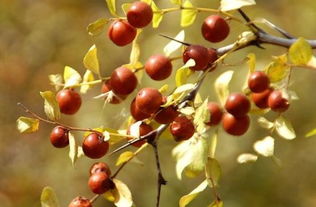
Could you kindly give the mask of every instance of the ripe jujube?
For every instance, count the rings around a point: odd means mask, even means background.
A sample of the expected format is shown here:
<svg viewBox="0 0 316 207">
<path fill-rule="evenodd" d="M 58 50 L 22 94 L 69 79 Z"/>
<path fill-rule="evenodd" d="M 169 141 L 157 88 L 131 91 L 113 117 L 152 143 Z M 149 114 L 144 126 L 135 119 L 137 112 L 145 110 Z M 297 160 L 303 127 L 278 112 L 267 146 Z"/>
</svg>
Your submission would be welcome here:
<svg viewBox="0 0 316 207">
<path fill-rule="evenodd" d="M 56 126 L 52 131 L 50 135 L 50 140 L 53 146 L 54 146 L 58 148 L 62 148 L 68 146 L 69 142 L 68 132 L 70 131 L 61 126 Z"/>
<path fill-rule="evenodd" d="M 203 37 L 207 40 L 214 43 L 219 42 L 225 39 L 228 35 L 230 30 L 229 26 L 225 20 L 221 16 L 217 15 L 211 15 L 206 18 L 203 23 L 201 29 Z"/>
<path fill-rule="evenodd" d="M 236 117 L 231 114 L 227 113 L 226 112 L 223 116 L 222 121 L 222 125 L 224 129 L 227 133 L 235 136 L 239 136 L 245 134 L 249 128 L 250 122 L 249 116 L 247 115 L 240 117 Z"/>
<path fill-rule="evenodd" d="M 253 93 L 251 94 L 251 98 L 255 105 L 259 108 L 264 109 L 269 107 L 268 103 L 268 99 L 270 94 L 273 90 L 272 88 L 269 88 L 263 91 L 264 92 L 257 93 Z"/>
<path fill-rule="evenodd" d="M 103 172 L 107 174 L 109 176 L 111 176 L 111 171 L 109 167 L 106 163 L 102 162 L 97 162 L 95 163 L 91 166 L 91 167 L 89 171 L 90 175 L 94 174 L 98 172 Z"/>
<path fill-rule="evenodd" d="M 161 55 L 152 55 L 147 61 L 145 65 L 145 70 L 148 75 L 154 80 L 163 80 L 167 78 L 171 75 L 172 70 L 172 66 L 171 61 L 168 57 Z"/>
<path fill-rule="evenodd" d="M 163 98 L 161 93 L 157 89 L 153 88 L 142 88 L 138 93 L 135 100 L 136 107 L 143 112 L 149 114 L 155 113 L 160 107 L 161 103 L 162 105 Z"/>
<path fill-rule="evenodd" d="M 102 172 L 99 172 L 92 174 L 89 179 L 88 184 L 89 187 L 92 192 L 96 194 L 102 194 L 111 189 L 114 187 L 114 184 L 110 177 L 106 173 Z"/>
<path fill-rule="evenodd" d="M 250 102 L 246 96 L 240 93 L 233 93 L 228 96 L 228 97 L 225 104 L 225 108 L 227 111 L 228 112 L 237 117 L 241 117 L 245 115 L 249 112 L 251 104 L 250 103 Z"/>
<path fill-rule="evenodd" d="M 131 5 L 126 14 L 128 22 L 133 26 L 137 28 L 142 28 L 148 25 L 152 20 L 153 16 L 153 12 L 151 7 L 147 3 L 140 1 L 136 1 Z"/>
<path fill-rule="evenodd" d="M 139 109 L 138 108 L 136 105 L 135 100 L 137 98 L 134 98 L 130 106 L 130 112 L 133 118 L 137 121 L 138 121 L 151 117 L 151 114 L 148 114 L 143 112 Z"/>
<path fill-rule="evenodd" d="M 190 68 L 190 69 L 198 71 L 206 69 L 212 57 L 211 57 L 209 52 L 208 49 L 202 46 L 198 45 L 189 45 L 185 50 L 183 54 L 183 62 L 185 63 L 190 59 L 194 59 L 195 63 L 195 66 L 191 67 Z"/>
<path fill-rule="evenodd" d="M 117 45 L 120 46 L 124 46 L 130 43 L 135 39 L 137 32 L 136 28 L 135 28 L 131 25 L 125 20 L 116 20 L 109 26 L 108 31 L 108 35 L 112 42 Z"/>
<path fill-rule="evenodd" d="M 260 71 L 257 71 L 250 74 L 248 81 L 248 86 L 251 91 L 255 93 L 259 93 L 264 91 L 269 88 L 270 81 L 269 78 L 264 72 Z"/>
<path fill-rule="evenodd" d="M 80 108 L 82 102 L 79 93 L 78 93 L 73 89 L 64 89 L 60 91 L 59 91 L 56 96 L 56 99 L 59 105 L 60 111 L 61 113 L 71 115 L 76 113 Z"/>
<path fill-rule="evenodd" d="M 222 110 L 218 103 L 214 102 L 209 102 L 207 106 L 208 109 L 210 113 L 210 121 L 206 123 L 207 125 L 212 126 L 219 124 L 222 118 L 223 114 Z"/>
<path fill-rule="evenodd" d="M 103 137 L 99 134 L 94 132 L 92 133 L 91 133 L 87 136 L 85 138 L 82 144 L 82 148 L 85 155 L 90 158 L 95 159 L 97 159 L 103 157 L 107 152 L 109 148 L 109 143 L 106 141 L 104 141 L 104 137 Z"/>
<path fill-rule="evenodd" d="M 179 114 L 179 113 L 176 108 L 177 107 L 172 106 L 168 106 L 168 107 L 163 108 L 159 110 L 159 111 L 155 116 L 155 121 L 161 124 L 168 124 L 172 122 Z"/>
<path fill-rule="evenodd" d="M 133 92 L 137 85 L 137 79 L 135 75 L 130 69 L 123 67 L 118 67 L 120 68 L 116 68 L 112 73 L 110 79 L 110 84 L 112 88 L 113 92 L 119 95 L 127 95 Z"/>
<path fill-rule="evenodd" d="M 75 198 L 74 198 L 71 202 L 68 207 L 92 207 L 92 204 L 89 199 L 88 199 L 84 197 L 79 196 Z"/>
<path fill-rule="evenodd" d="M 151 132 L 152 130 L 153 132 L 153 128 L 149 125 L 145 123 L 142 123 L 139 127 L 139 135 L 142 136 L 143 136 Z M 146 141 L 146 140 L 144 140 L 131 144 L 136 147 L 140 147 L 147 142 Z M 130 135 L 130 127 L 127 132 L 128 135 Z M 134 139 L 129 137 L 126 139 L 130 140 Z M 153 139 L 155 138 L 155 134 L 152 134 L 154 135 L 150 138 L 154 138 Z"/>
<path fill-rule="evenodd" d="M 287 99 L 283 97 L 282 92 L 278 90 L 274 90 L 276 91 L 271 92 L 268 99 L 268 105 L 271 109 L 272 110 L 278 112 L 282 112 L 286 111 L 289 107 L 289 103 Z"/>
<path fill-rule="evenodd" d="M 192 120 L 191 120 L 184 116 L 178 116 L 178 117 L 174 119 L 174 120 L 170 125 L 170 131 L 176 141 L 183 141 L 188 139 L 192 137 L 195 132 L 195 128 L 193 124 Z"/>
</svg>

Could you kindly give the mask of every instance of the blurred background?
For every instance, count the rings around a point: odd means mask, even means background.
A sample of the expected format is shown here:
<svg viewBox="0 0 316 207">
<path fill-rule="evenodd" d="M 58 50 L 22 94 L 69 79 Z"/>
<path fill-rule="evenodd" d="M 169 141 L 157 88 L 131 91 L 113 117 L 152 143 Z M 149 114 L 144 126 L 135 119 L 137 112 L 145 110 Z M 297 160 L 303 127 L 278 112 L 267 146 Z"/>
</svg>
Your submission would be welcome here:
<svg viewBox="0 0 316 207">
<path fill-rule="evenodd" d="M 104 0 L 0 0 L 0 7 L 0 183 L 0 207 L 24 206 L 40 206 L 40 194 L 43 187 L 47 185 L 54 187 L 62 207 L 66 206 L 77 194 L 90 198 L 94 195 L 87 188 L 88 168 L 96 161 L 81 157 L 74 169 L 68 157 L 68 148 L 56 149 L 49 143 L 49 134 L 53 127 L 42 122 L 38 133 L 26 135 L 19 134 L 16 129 L 15 122 L 18 117 L 25 114 L 15 103 L 22 102 L 38 114 L 43 115 L 43 102 L 38 91 L 53 90 L 48 79 L 49 74 L 62 73 L 64 66 L 69 65 L 84 74 L 82 59 L 92 44 L 96 44 L 99 50 L 102 75 L 107 77 L 113 69 L 129 61 L 130 46 L 117 47 L 108 40 L 105 30 L 99 37 L 90 37 L 86 31 L 86 26 L 98 18 L 110 16 Z M 267 132 L 258 127 L 255 123 L 257 117 L 253 116 L 251 128 L 243 137 L 232 137 L 221 131 L 217 155 L 223 171 L 223 176 L 218 189 L 225 206 L 232 207 L 254 206 L 259 207 L 277 207 L 294 206 L 307 207 L 316 206 L 316 137 L 304 138 L 305 133 L 316 127 L 315 94 L 316 71 L 299 68 L 293 70 L 291 89 L 297 92 L 300 100 L 292 103 L 291 107 L 285 114 L 292 122 L 297 134 L 297 139 L 289 141 L 276 137 L 275 155 L 283 162 L 281 166 L 276 165 L 271 158 L 259 158 L 256 163 L 241 165 L 236 163 L 236 158 L 240 153 L 253 152 L 252 145 L 255 141 L 266 136 Z M 252 18 L 264 17 L 283 28 L 295 36 L 301 36 L 311 39 L 316 39 L 316 2 L 312 0 L 281 0 L 275 1 L 257 0 L 257 6 L 245 8 L 245 12 Z M 92 98 L 100 93 L 100 87 L 96 86 L 83 97 L 83 104 L 79 112 L 71 117 L 63 116 L 62 122 L 81 127 L 95 127 L 103 125 L 117 129 L 128 115 L 130 102 L 135 94 L 131 95 L 123 104 L 118 106 L 108 105 L 101 114 L 103 102 Z M 156 195 L 156 174 L 152 150 L 149 148 L 138 157 L 146 165 L 129 164 L 117 178 L 128 184 L 132 192 L 136 206 L 154 206 Z M 202 181 L 202 175 L 194 179 L 185 178 L 182 182 L 175 178 L 175 162 L 171 157 L 171 150 L 177 144 L 169 139 L 161 139 L 160 144 L 162 168 L 169 184 L 162 189 L 161 207 L 176 207 L 181 196 L 188 193 Z M 143 63 L 150 55 L 163 52 L 163 46 L 169 42 L 156 34 L 162 33 L 173 37 L 180 31 L 179 20 L 179 11 L 166 15 L 158 29 L 146 28 L 140 39 L 141 51 L 141 59 Z M 212 47 L 219 47 L 233 42 L 239 34 L 247 28 L 231 21 L 231 35 L 221 44 L 211 44 L 203 39 L 200 33 L 201 22 L 208 14 L 200 13 L 194 25 L 185 29 L 187 35 L 186 41 Z M 217 100 L 212 87 L 216 77 L 225 70 L 231 69 L 236 71 L 231 87 L 231 91 L 240 91 L 247 72 L 247 64 L 230 67 L 220 67 L 209 76 L 202 89 L 203 98 L 208 96 L 212 100 Z M 227 59 L 227 63 L 238 63 L 250 52 L 256 53 L 258 61 L 258 69 L 269 63 L 272 55 L 282 55 L 286 49 L 267 45 L 265 51 L 252 47 L 237 52 Z M 189 206 L 207 206 L 213 199 L 211 191 L 207 189 Z M 140 87 L 147 86 L 159 87 L 166 83 L 173 85 L 173 77 L 164 82 L 153 82 L 145 75 Z M 193 4 L 202 7 L 218 8 L 218 0 L 192 0 Z M 116 155 L 100 159 L 108 162 L 114 171 Z M 158 7 L 164 8 L 171 7 L 168 0 L 157 0 Z M 99 199 L 94 206 L 114 206 L 103 199 Z M 181 60 L 174 64 L 175 69 L 181 66 Z M 120 4 L 128 1 L 117 1 L 117 9 Z M 83 137 L 81 133 L 76 133 L 77 137 Z"/>
</svg>

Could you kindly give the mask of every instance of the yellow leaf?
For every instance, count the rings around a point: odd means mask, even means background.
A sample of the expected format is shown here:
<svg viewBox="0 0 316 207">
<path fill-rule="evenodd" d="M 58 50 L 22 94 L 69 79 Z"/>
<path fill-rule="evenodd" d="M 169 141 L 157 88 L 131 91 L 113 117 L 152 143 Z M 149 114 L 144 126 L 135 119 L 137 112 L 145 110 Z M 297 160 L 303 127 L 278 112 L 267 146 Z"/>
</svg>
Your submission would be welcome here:
<svg viewBox="0 0 316 207">
<path fill-rule="evenodd" d="M 51 84 L 55 86 L 55 90 L 57 91 L 61 89 L 63 87 L 61 86 L 63 83 L 63 78 L 61 74 L 51 74 L 50 76 L 49 74 L 49 79 Z"/>
<path fill-rule="evenodd" d="M 205 166 L 205 173 L 208 183 L 211 188 L 212 188 L 219 184 L 218 183 L 221 176 L 221 168 L 219 163 L 216 159 L 208 157 L 207 162 Z"/>
<path fill-rule="evenodd" d="M 310 45 L 304 38 L 300 37 L 296 42 L 292 44 L 289 50 L 289 58 L 293 64 L 300 65 L 305 65 L 309 62 L 313 55 L 312 48 Z"/>
<path fill-rule="evenodd" d="M 230 0 L 221 0 L 220 10 L 221 9 L 223 11 L 227 11 L 239 9 L 243 7 L 248 6 L 254 5 L 256 4 L 255 0 L 232 0 L 234 1 Z"/>
<path fill-rule="evenodd" d="M 274 138 L 270 136 L 268 136 L 264 138 L 264 139 L 256 141 L 253 146 L 255 151 L 259 154 L 266 157 L 270 157 L 274 155 Z"/>
<path fill-rule="evenodd" d="M 181 47 L 182 45 L 182 44 L 176 41 L 171 40 L 164 48 L 164 54 L 168 57 L 175 51 Z M 182 30 L 173 38 L 179 41 L 184 41 L 185 35 L 185 34 L 184 30 Z"/>
<path fill-rule="evenodd" d="M 153 18 L 152 22 L 153 28 L 158 28 L 163 18 L 163 13 L 157 6 L 153 0 L 151 6 L 154 13 L 153 16 Z"/>
<path fill-rule="evenodd" d="M 187 206 L 190 202 L 196 198 L 198 194 L 202 192 L 206 189 L 207 185 L 208 185 L 207 180 L 204 180 L 201 184 L 188 194 L 184 196 L 181 197 L 179 201 L 179 207 L 183 207 Z"/>
<path fill-rule="evenodd" d="M 44 92 L 40 92 L 40 94 L 44 100 L 44 110 L 47 117 L 52 120 L 56 120 L 60 119 L 60 111 L 58 103 L 56 99 L 56 94 L 51 91 L 46 91 Z"/>
<path fill-rule="evenodd" d="M 117 179 L 113 179 L 114 185 L 115 183 L 115 188 L 114 195 L 115 199 L 114 202 L 115 206 L 120 207 L 132 207 L 133 204 L 132 195 L 129 189 L 126 184 L 121 181 Z"/>
<path fill-rule="evenodd" d="M 93 45 L 88 51 L 85 56 L 83 60 L 83 63 L 86 69 L 90 70 L 95 73 L 99 75 L 100 74 L 99 67 L 99 61 L 97 55 L 97 49 L 95 45 Z"/>
<path fill-rule="evenodd" d="M 230 70 L 223 73 L 216 79 L 214 85 L 216 93 L 221 103 L 223 107 L 229 94 L 229 84 L 233 76 L 234 71 L 232 71 Z"/>
<path fill-rule="evenodd" d="M 110 20 L 103 18 L 101 18 L 91 23 L 87 26 L 87 30 L 89 35 L 94 36 L 99 35 L 103 30 L 105 26 L 109 21 Z"/>
<path fill-rule="evenodd" d="M 72 164 L 74 166 L 76 161 L 78 157 L 77 155 L 78 151 L 78 146 L 75 139 L 74 135 L 70 132 L 68 132 L 69 142 L 69 154 L 68 154 Z"/>
<path fill-rule="evenodd" d="M 259 156 L 249 153 L 242 153 L 244 154 L 240 154 L 237 158 L 237 162 L 241 164 L 252 162 L 253 162 L 257 161 L 258 157 Z"/>
<path fill-rule="evenodd" d="M 83 81 L 80 89 L 80 92 L 84 94 L 85 93 L 92 87 L 91 85 L 87 84 L 86 83 L 90 82 L 95 80 L 95 79 L 92 72 L 90 70 L 86 70 L 86 71 L 83 77 Z"/>
<path fill-rule="evenodd" d="M 125 15 L 126 15 L 128 10 L 132 4 L 133 3 L 123 3 L 121 6 L 122 9 Z"/>
<path fill-rule="evenodd" d="M 134 40 L 132 45 L 132 49 L 130 55 L 130 64 L 134 66 L 136 64 L 139 62 L 140 52 L 140 48 L 138 43 Z"/>
<path fill-rule="evenodd" d="M 277 82 L 284 79 L 289 73 L 289 70 L 290 68 L 287 63 L 287 57 L 285 53 L 284 55 L 282 55 L 274 58 L 276 59 L 268 65 L 265 69 L 266 72 L 271 82 Z"/>
<path fill-rule="evenodd" d="M 54 188 L 52 188 L 48 186 L 46 186 L 42 191 L 40 201 L 41 199 L 41 207 L 58 207 L 60 206 L 58 201 L 57 198 L 57 197 L 53 189 Z"/>
<path fill-rule="evenodd" d="M 248 60 L 247 62 L 250 74 L 251 72 L 252 74 L 255 70 L 256 64 L 256 55 L 253 53 L 251 53 L 247 55 Z"/>
<path fill-rule="evenodd" d="M 206 125 L 205 123 L 209 122 L 210 118 L 210 111 L 209 111 L 207 106 L 208 104 L 208 99 L 206 99 L 201 106 L 198 107 L 195 112 L 194 121 L 193 119 L 194 124 L 196 127 L 196 132 L 200 133 L 204 133 L 206 130 Z"/>
<path fill-rule="evenodd" d="M 66 88 L 74 86 L 79 84 L 82 80 L 81 75 L 74 69 L 68 66 L 65 66 L 64 71 L 64 77 L 65 85 L 64 87 Z"/>
<path fill-rule="evenodd" d="M 223 201 L 219 200 L 221 201 L 214 201 L 209 205 L 207 206 L 210 207 L 223 207 L 224 206 Z"/>
<path fill-rule="evenodd" d="M 162 94 L 167 92 L 169 87 L 168 84 L 164 84 L 159 90 L 160 94 L 161 92 Z"/>
<path fill-rule="evenodd" d="M 107 191 L 102 195 L 108 200 L 108 201 L 113 202 L 115 201 L 115 197 L 116 189 L 111 189 Z"/>
<path fill-rule="evenodd" d="M 153 0 L 140 0 L 143 2 L 148 3 L 146 4 L 151 5 L 152 1 Z"/>
<path fill-rule="evenodd" d="M 182 0 L 170 0 L 171 3 L 174 4 L 178 5 L 182 5 Z"/>
<path fill-rule="evenodd" d="M 133 158 L 134 154 L 134 153 L 130 151 L 125 151 L 127 152 L 124 152 L 121 154 L 120 155 L 116 162 L 116 166 L 118 166 L 128 161 L 132 158 Z"/>
<path fill-rule="evenodd" d="M 40 120 L 27 117 L 22 117 L 24 116 L 17 118 L 17 128 L 20 133 L 31 133 L 37 131 L 39 127 L 39 121 Z"/>
<path fill-rule="evenodd" d="M 282 116 L 279 116 L 275 121 L 275 127 L 278 134 L 283 138 L 288 139 L 286 140 L 291 140 L 297 137 L 291 123 L 289 120 Z"/>
<path fill-rule="evenodd" d="M 310 137 L 316 135 L 316 128 L 308 132 L 305 136 L 306 137 Z"/>
<path fill-rule="evenodd" d="M 183 27 L 185 27 L 189 26 L 194 23 L 195 19 L 196 19 L 197 11 L 196 9 L 183 9 L 181 11 L 181 24 L 179 24 Z M 186 8 L 184 7 L 190 8 L 194 8 L 190 0 L 185 0 L 184 4 L 183 2 L 183 7 Z"/>
<path fill-rule="evenodd" d="M 193 59 L 189 59 L 184 66 L 183 66 L 176 71 L 175 79 L 176 83 L 176 87 L 177 85 L 178 87 L 186 83 L 189 76 L 193 74 L 193 71 L 188 68 L 194 66 L 195 66 L 195 61 Z"/>
<path fill-rule="evenodd" d="M 109 10 L 112 15 L 112 16 L 117 17 L 118 17 L 118 16 L 116 12 L 116 7 L 115 3 L 116 5 L 116 0 L 106 0 L 107 5 Z"/>
</svg>

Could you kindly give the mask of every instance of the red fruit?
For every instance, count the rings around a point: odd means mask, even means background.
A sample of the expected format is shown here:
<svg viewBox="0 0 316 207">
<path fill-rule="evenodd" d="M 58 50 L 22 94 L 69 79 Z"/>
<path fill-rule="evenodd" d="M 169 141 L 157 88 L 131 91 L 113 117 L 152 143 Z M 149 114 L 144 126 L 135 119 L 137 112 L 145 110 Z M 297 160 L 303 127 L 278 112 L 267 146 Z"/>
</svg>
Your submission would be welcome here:
<svg viewBox="0 0 316 207">
<path fill-rule="evenodd" d="M 68 134 L 69 131 L 63 127 L 59 126 L 56 126 L 52 131 L 50 135 L 50 140 L 53 146 L 57 147 L 58 148 L 62 148 L 68 146 L 69 143 Z"/>
<path fill-rule="evenodd" d="M 139 135 L 142 136 L 143 136 L 151 132 L 152 130 L 153 132 L 153 128 L 149 125 L 145 123 L 142 123 L 139 128 Z M 137 142 L 133 144 L 132 145 L 136 147 L 141 147 L 145 142 L 146 144 L 146 140 L 142 140 L 142 141 Z M 130 127 L 127 132 L 128 135 L 130 135 Z M 154 136 L 150 137 L 153 139 L 155 138 L 155 134 L 152 135 Z M 130 140 L 134 139 L 129 137 L 126 139 Z"/>
<path fill-rule="evenodd" d="M 226 112 L 223 116 L 222 121 L 222 125 L 224 129 L 227 133 L 235 136 L 239 136 L 242 135 L 247 132 L 248 129 L 250 124 L 250 120 L 248 115 L 246 115 L 242 117 L 236 117 L 231 114 L 227 113 Z"/>
<path fill-rule="evenodd" d="M 282 112 L 286 111 L 289 107 L 289 103 L 287 99 L 283 97 L 282 92 L 277 90 L 272 92 L 271 92 L 268 99 L 268 105 L 271 109 L 272 110 L 278 112 Z"/>
<path fill-rule="evenodd" d="M 108 29 L 108 35 L 112 42 L 115 44 L 119 46 L 124 46 L 132 42 L 135 38 L 137 33 L 136 29 L 132 26 L 125 20 L 115 20 L 110 26 Z"/>
<path fill-rule="evenodd" d="M 160 107 L 160 106 L 162 103 L 162 95 L 157 89 L 151 88 L 142 88 L 138 93 L 135 100 L 136 107 L 144 113 L 149 114 L 155 113 Z"/>
<path fill-rule="evenodd" d="M 210 54 L 207 48 L 204 47 L 199 45 L 191 45 L 187 47 L 183 54 L 183 62 L 185 63 L 190 59 L 194 59 L 195 63 L 195 66 L 191 67 L 190 68 L 190 69 L 198 71 L 201 70 L 205 70 L 210 62 L 211 58 Z"/>
<path fill-rule="evenodd" d="M 208 52 L 210 57 L 209 64 L 211 64 L 215 62 L 218 58 L 217 52 L 216 49 L 212 48 L 208 48 Z"/>
<path fill-rule="evenodd" d="M 246 115 L 249 112 L 250 108 L 250 102 L 246 96 L 240 93 L 233 93 L 228 96 L 228 97 L 225 104 L 225 108 L 227 111 L 228 112 L 237 117 L 242 117 Z"/>
<path fill-rule="evenodd" d="M 68 207 L 92 207 L 92 204 L 89 199 L 88 199 L 84 197 L 79 196 L 75 198 L 74 198 L 71 202 Z"/>
<path fill-rule="evenodd" d="M 248 81 L 248 86 L 251 91 L 255 93 L 259 93 L 264 91 L 265 90 L 269 88 L 270 81 L 268 76 L 263 72 L 259 71 L 253 72 L 255 73 L 250 74 Z"/>
<path fill-rule="evenodd" d="M 136 98 L 134 98 L 130 106 L 130 112 L 133 118 L 137 121 L 139 121 L 150 117 L 152 115 L 150 114 L 145 113 L 138 109 L 138 107 L 137 107 L 135 102 Z"/>
<path fill-rule="evenodd" d="M 127 19 L 129 23 L 133 26 L 137 28 L 142 28 L 148 25 L 152 20 L 153 16 L 153 12 L 151 7 L 147 3 L 139 1 L 133 3 L 127 12 Z"/>
<path fill-rule="evenodd" d="M 88 184 L 89 187 L 92 192 L 96 194 L 102 194 L 111 189 L 114 187 L 114 184 L 110 178 L 106 173 L 102 172 L 97 172 L 93 174 L 92 174 L 89 179 Z"/>
<path fill-rule="evenodd" d="M 57 93 L 56 98 L 57 102 L 58 102 L 61 113 L 67 114 L 70 115 L 75 114 L 79 109 L 81 105 L 81 98 L 79 94 L 73 89 L 63 89 Z"/>
<path fill-rule="evenodd" d="M 274 90 L 270 88 L 268 89 L 267 89 L 260 93 L 252 93 L 251 96 L 252 100 L 255 104 L 258 107 L 262 109 L 268 108 L 269 107 L 268 104 L 268 100 L 270 93 Z"/>
<path fill-rule="evenodd" d="M 92 133 L 85 137 L 85 138 L 83 142 L 82 147 L 84 154 L 88 157 L 93 159 L 97 159 L 103 157 L 107 152 L 109 148 L 109 143 L 103 140 L 104 137 L 103 137 L 96 133 Z"/>
<path fill-rule="evenodd" d="M 135 75 L 130 69 L 123 67 L 118 67 L 120 68 L 116 68 L 112 73 L 110 79 L 110 84 L 112 88 L 113 92 L 119 95 L 127 95 L 133 92 L 137 85 L 137 79 Z"/>
<path fill-rule="evenodd" d="M 227 23 L 221 16 L 217 15 L 212 15 L 210 16 L 209 16 L 205 19 L 201 29 L 203 37 L 207 40 L 214 43 L 219 42 L 223 40 L 228 36 L 230 29 L 228 24 Z"/>
<path fill-rule="evenodd" d="M 175 109 L 177 108 L 173 106 L 169 106 L 164 108 L 163 108 L 157 113 L 155 117 L 155 121 L 161 124 L 168 124 L 172 122 L 179 114 L 179 112 Z"/>
<path fill-rule="evenodd" d="M 219 124 L 222 118 L 223 114 L 221 107 L 217 103 L 213 102 L 209 102 L 207 107 L 210 112 L 211 117 L 209 122 L 205 124 L 212 126 Z"/>
<path fill-rule="evenodd" d="M 95 163 L 94 163 L 91 167 L 89 171 L 91 176 L 93 174 L 94 174 L 98 172 L 103 172 L 107 174 L 109 178 L 111 175 L 111 171 L 109 167 L 106 163 L 102 162 L 97 162 Z"/>
<path fill-rule="evenodd" d="M 123 95 L 119 95 L 121 96 L 115 94 L 114 95 L 110 101 L 111 104 L 118 104 L 127 97 Z M 102 93 L 106 93 L 112 90 L 112 87 L 109 80 L 105 82 L 103 82 L 101 90 Z"/>
<path fill-rule="evenodd" d="M 170 127 L 170 131 L 171 133 L 174 137 L 175 141 L 183 141 L 188 139 L 192 137 L 195 131 L 195 128 L 191 120 L 184 116 L 179 116 L 171 123 Z"/>
<path fill-rule="evenodd" d="M 154 80 L 163 80 L 167 78 L 171 75 L 172 69 L 172 65 L 170 60 L 168 57 L 161 55 L 152 55 L 148 60 L 145 65 L 145 69 L 147 74 Z"/>
</svg>

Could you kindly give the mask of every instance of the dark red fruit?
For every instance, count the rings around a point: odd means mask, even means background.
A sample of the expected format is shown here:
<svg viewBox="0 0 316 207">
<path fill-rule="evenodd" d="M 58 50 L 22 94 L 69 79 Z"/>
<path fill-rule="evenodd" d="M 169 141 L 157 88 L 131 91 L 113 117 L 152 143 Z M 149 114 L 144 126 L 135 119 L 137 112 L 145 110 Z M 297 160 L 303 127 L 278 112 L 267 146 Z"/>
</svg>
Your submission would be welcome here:
<svg viewBox="0 0 316 207">
<path fill-rule="evenodd" d="M 222 118 L 223 114 L 221 107 L 215 102 L 209 102 L 207 107 L 210 112 L 211 117 L 209 122 L 205 124 L 212 126 L 219 124 Z"/>
<path fill-rule="evenodd" d="M 135 100 L 136 107 L 144 113 L 149 114 L 155 113 L 160 107 L 160 106 L 162 103 L 162 95 L 159 91 L 159 90 L 152 88 L 142 88 L 138 93 Z"/>
<path fill-rule="evenodd" d="M 172 70 L 172 66 L 171 61 L 168 57 L 161 55 L 152 55 L 147 61 L 145 65 L 145 69 L 147 74 L 154 80 L 163 80 L 167 78 L 171 75 Z"/>
<path fill-rule="evenodd" d="M 209 16 L 205 19 L 201 29 L 203 37 L 207 40 L 214 43 L 219 42 L 223 40 L 228 36 L 230 29 L 228 24 L 227 23 L 221 16 L 217 15 L 212 15 L 210 16 Z"/>
<path fill-rule="evenodd" d="M 111 104 L 118 104 L 127 97 L 124 95 L 116 95 L 116 93 L 110 101 Z M 103 82 L 101 90 L 102 93 L 106 93 L 112 90 L 112 87 L 109 80 L 105 82 Z"/>
<path fill-rule="evenodd" d="M 157 113 L 155 117 L 155 121 L 161 124 L 168 124 L 172 122 L 179 114 L 179 112 L 175 109 L 177 108 L 173 106 L 169 106 L 164 108 L 163 108 Z"/>
<path fill-rule="evenodd" d="M 115 20 L 110 26 L 108 29 L 108 35 L 112 42 L 115 44 L 119 46 L 124 46 L 132 42 L 135 38 L 137 33 L 136 29 L 132 26 L 125 20 Z"/>
<path fill-rule="evenodd" d="M 264 109 L 269 107 L 268 104 L 268 100 L 270 93 L 274 90 L 270 88 L 260 93 L 253 93 L 251 94 L 251 98 L 255 105 L 259 108 Z"/>
<path fill-rule="evenodd" d="M 145 113 L 138 109 L 138 107 L 137 107 L 135 102 L 136 98 L 134 98 L 130 106 L 130 112 L 133 118 L 137 121 L 139 121 L 150 117 L 152 115 L 150 114 Z"/>
<path fill-rule="evenodd" d="M 102 172 L 97 172 L 93 174 L 92 174 L 89 179 L 88 184 L 89 187 L 92 192 L 96 194 L 102 194 L 111 189 L 114 187 L 114 184 L 111 179 L 106 173 Z"/>
<path fill-rule="evenodd" d="M 218 58 L 217 52 L 216 49 L 212 48 L 208 48 L 208 52 L 210 57 L 209 64 L 211 64 L 215 62 Z"/>
<path fill-rule="evenodd" d="M 278 112 L 282 112 L 286 111 L 289 107 L 289 103 L 287 99 L 283 97 L 282 92 L 277 90 L 272 92 L 271 92 L 268 99 L 268 105 L 271 109 L 272 110 Z"/>
<path fill-rule="evenodd" d="M 98 162 L 94 163 L 91 167 L 89 171 L 91 176 L 93 174 L 94 174 L 98 172 L 102 172 L 106 173 L 110 178 L 111 174 L 111 171 L 109 167 L 106 163 L 102 162 Z"/>
<path fill-rule="evenodd" d="M 195 128 L 191 120 L 184 116 L 179 116 L 171 123 L 170 127 L 170 131 L 171 133 L 174 137 L 175 141 L 183 141 L 188 139 L 192 137 L 195 131 Z"/>
<path fill-rule="evenodd" d="M 225 108 L 227 111 L 228 112 L 237 117 L 241 117 L 246 115 L 249 112 L 250 108 L 250 102 L 246 96 L 240 93 L 233 93 L 228 96 L 228 97 L 225 104 Z"/>
<path fill-rule="evenodd" d="M 153 132 L 153 128 L 149 125 L 145 123 L 142 123 L 139 128 L 139 135 L 142 136 L 143 136 L 151 132 L 152 130 Z M 142 141 L 137 142 L 133 144 L 132 145 L 136 147 L 141 147 L 145 142 L 146 144 L 146 140 L 142 140 Z M 130 135 L 130 127 L 127 132 L 128 135 Z M 130 140 L 134 139 L 129 137 L 126 139 Z M 152 138 L 154 139 L 155 138 L 155 134 Z"/>
<path fill-rule="evenodd" d="M 73 89 L 63 89 L 57 93 L 56 98 L 57 102 L 58 102 L 61 113 L 67 114 L 70 115 L 75 114 L 79 109 L 82 103 L 80 95 Z"/>
<path fill-rule="evenodd" d="M 191 67 L 190 68 L 190 69 L 198 71 L 201 70 L 205 70 L 210 62 L 211 58 L 210 54 L 207 48 L 204 47 L 199 45 L 191 45 L 187 47 L 183 54 L 183 62 L 185 63 L 190 59 L 194 59 L 195 63 L 195 66 Z"/>
<path fill-rule="evenodd" d="M 89 199 L 88 199 L 84 197 L 79 196 L 75 198 L 74 198 L 71 202 L 68 207 L 92 207 L 92 204 Z"/>
<path fill-rule="evenodd" d="M 248 86 L 251 91 L 255 93 L 259 93 L 264 91 L 265 90 L 269 88 L 270 81 L 268 76 L 263 72 L 259 71 L 257 71 L 250 74 L 248 81 Z"/>
<path fill-rule="evenodd" d="M 97 159 L 103 157 L 107 152 L 109 148 L 109 143 L 104 141 L 103 138 L 103 137 L 96 133 L 92 133 L 85 137 L 85 138 L 83 142 L 82 147 L 84 154 L 88 157 L 93 159 Z"/>
<path fill-rule="evenodd" d="M 229 113 L 225 113 L 223 116 L 222 121 L 222 125 L 224 129 L 227 133 L 235 136 L 239 136 L 244 134 L 246 133 L 248 129 L 250 124 L 250 120 L 248 115 L 243 116 L 238 118 Z"/>
<path fill-rule="evenodd" d="M 50 135 L 50 140 L 53 146 L 57 147 L 58 148 L 62 148 L 68 146 L 69 142 L 68 133 L 69 131 L 63 127 L 59 126 L 56 126 L 52 131 Z"/>
<path fill-rule="evenodd" d="M 139 1 L 133 3 L 127 12 L 127 19 L 129 23 L 133 26 L 137 28 L 142 28 L 148 25 L 152 20 L 153 16 L 153 12 L 151 7 L 147 3 Z"/>
<path fill-rule="evenodd" d="M 118 67 L 120 68 L 116 68 L 112 73 L 110 78 L 110 82 L 112 89 L 115 94 L 122 95 L 127 95 L 133 92 L 137 85 L 137 79 L 135 75 L 130 69 L 123 67 Z"/>
</svg>

